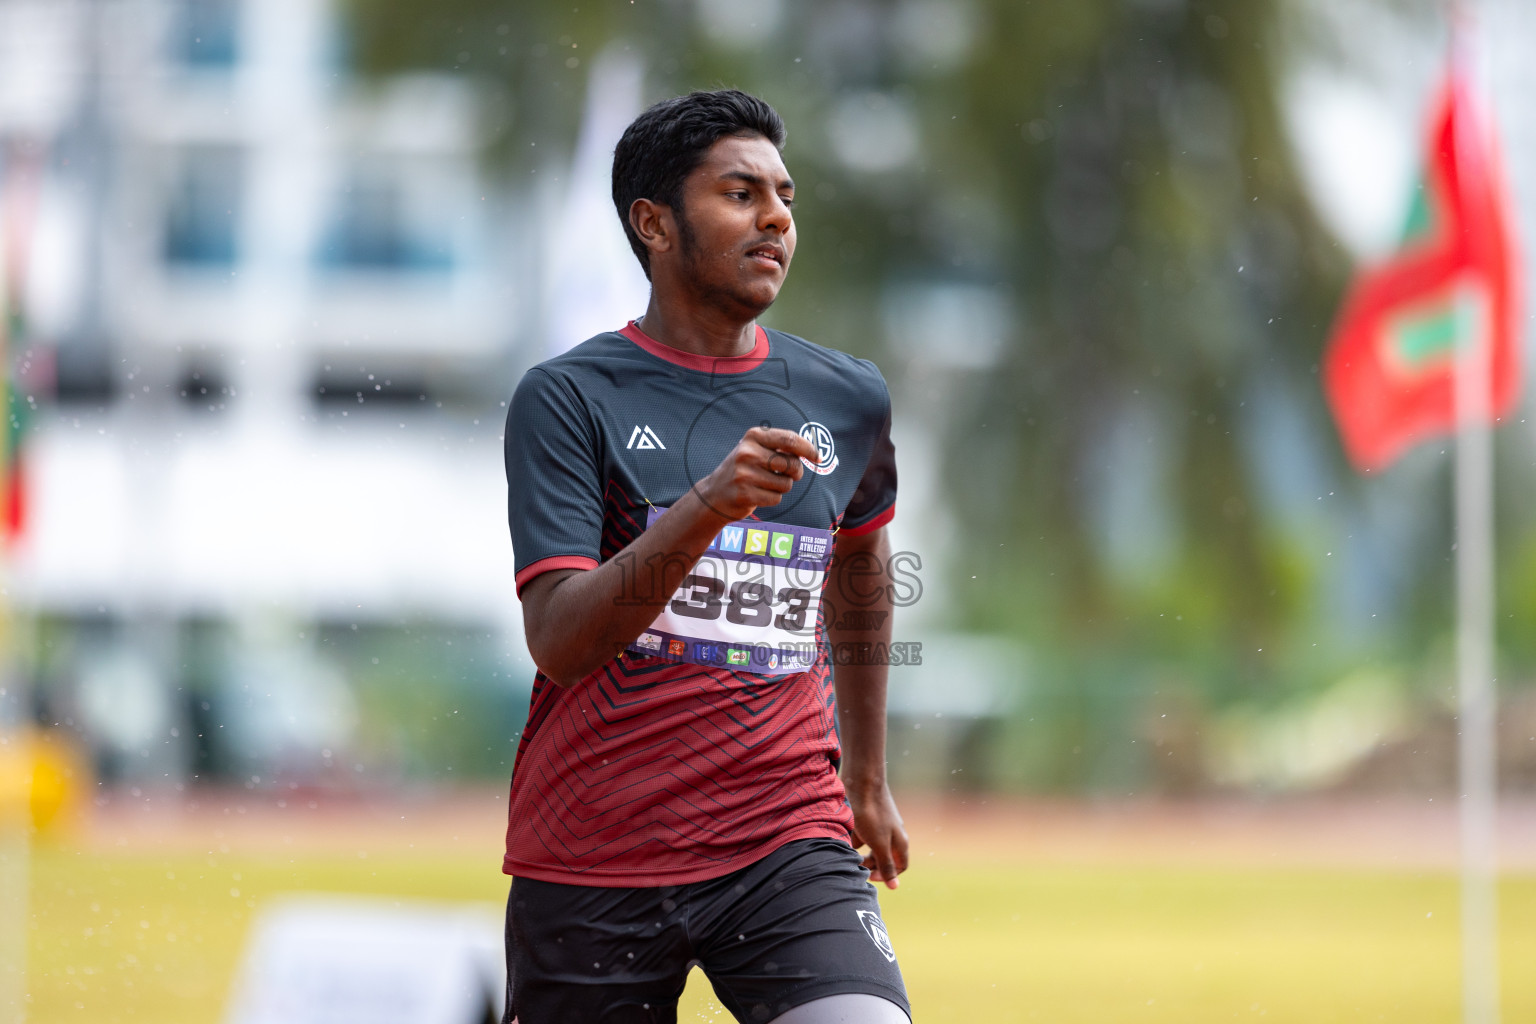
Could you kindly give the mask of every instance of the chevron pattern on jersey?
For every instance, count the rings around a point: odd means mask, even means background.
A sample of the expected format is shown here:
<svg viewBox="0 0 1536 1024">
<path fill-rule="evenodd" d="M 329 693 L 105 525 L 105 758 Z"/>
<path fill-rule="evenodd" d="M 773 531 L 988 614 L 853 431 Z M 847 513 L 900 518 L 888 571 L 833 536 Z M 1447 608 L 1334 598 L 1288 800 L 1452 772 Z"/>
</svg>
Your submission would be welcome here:
<svg viewBox="0 0 1536 1024">
<path fill-rule="evenodd" d="M 538 676 L 528 725 L 518 746 L 504 868 L 512 874 L 598 884 L 607 876 L 624 885 L 671 884 L 717 876 L 794 839 L 817 836 L 847 839 L 852 821 L 834 765 L 838 752 L 832 721 L 830 672 L 824 658 L 814 670 L 794 677 L 761 677 L 625 654 L 568 691 Z M 647 881 L 637 881 L 632 867 L 644 862 Z"/>
</svg>

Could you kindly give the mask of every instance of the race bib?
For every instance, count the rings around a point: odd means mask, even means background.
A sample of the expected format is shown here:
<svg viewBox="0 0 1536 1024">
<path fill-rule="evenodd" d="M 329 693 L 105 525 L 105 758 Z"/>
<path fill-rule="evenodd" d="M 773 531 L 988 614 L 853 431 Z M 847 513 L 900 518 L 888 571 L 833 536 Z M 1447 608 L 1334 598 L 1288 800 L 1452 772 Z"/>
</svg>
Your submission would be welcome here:
<svg viewBox="0 0 1536 1024">
<path fill-rule="evenodd" d="M 725 526 L 687 575 L 653 624 L 628 647 L 634 653 L 761 674 L 779 675 L 803 672 L 817 662 L 816 628 L 825 576 L 832 552 L 832 533 L 826 530 L 745 520 Z M 647 529 L 667 510 L 652 506 L 647 517 Z"/>
</svg>

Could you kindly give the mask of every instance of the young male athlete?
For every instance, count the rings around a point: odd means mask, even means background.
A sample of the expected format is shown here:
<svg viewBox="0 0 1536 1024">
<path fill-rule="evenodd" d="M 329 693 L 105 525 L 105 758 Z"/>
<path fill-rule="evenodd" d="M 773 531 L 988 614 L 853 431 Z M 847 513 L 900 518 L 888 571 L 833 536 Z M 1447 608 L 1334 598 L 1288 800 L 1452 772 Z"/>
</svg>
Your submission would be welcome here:
<svg viewBox="0 0 1536 1024">
<path fill-rule="evenodd" d="M 736 1019 L 802 1024 L 907 1024 L 904 986 L 869 877 L 893 887 L 907 864 L 907 837 L 885 781 L 885 664 L 830 664 L 829 649 L 868 650 L 889 642 L 891 597 L 883 578 L 897 487 L 887 388 L 874 365 L 756 324 L 781 289 L 796 246 L 792 182 L 781 159 L 784 124 L 763 100 L 730 90 L 684 96 L 655 105 L 630 124 L 615 152 L 612 194 L 632 246 L 654 287 L 644 317 L 530 369 L 515 391 L 505 435 L 510 520 L 528 644 L 539 671 L 514 767 L 504 870 L 514 876 L 506 919 L 510 1019 L 525 1024 L 648 1024 L 673 1021 L 688 968 L 698 962 Z"/>
</svg>

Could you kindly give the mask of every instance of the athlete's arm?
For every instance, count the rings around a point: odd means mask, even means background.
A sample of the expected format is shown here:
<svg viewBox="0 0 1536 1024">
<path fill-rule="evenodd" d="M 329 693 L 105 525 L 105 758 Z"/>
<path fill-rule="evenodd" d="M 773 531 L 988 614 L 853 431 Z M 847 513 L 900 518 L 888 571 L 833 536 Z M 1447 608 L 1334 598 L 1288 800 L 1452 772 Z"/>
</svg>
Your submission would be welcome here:
<svg viewBox="0 0 1536 1024">
<path fill-rule="evenodd" d="M 529 581 L 522 591 L 524 626 L 530 653 L 539 669 L 559 686 L 570 688 L 622 651 L 653 621 L 723 525 L 749 516 L 759 506 L 775 506 L 805 472 L 800 459 L 820 460 L 814 445 L 791 430 L 753 427 L 721 464 L 616 556 L 592 570 L 552 570 Z"/>
<path fill-rule="evenodd" d="M 889 651 L 891 638 L 892 596 L 885 577 L 891 554 L 885 527 L 861 535 L 837 534 L 829 590 L 834 602 L 828 610 L 828 636 L 835 656 L 834 683 L 842 755 L 841 774 L 855 821 L 857 844 L 870 846 L 864 862 L 874 878 L 893 889 L 899 885 L 897 875 L 908 867 L 908 837 L 886 781 L 886 699 L 888 666 L 882 658 L 837 658 L 838 652 L 860 650 Z M 847 609 L 860 613 L 850 617 L 839 614 Z"/>
</svg>

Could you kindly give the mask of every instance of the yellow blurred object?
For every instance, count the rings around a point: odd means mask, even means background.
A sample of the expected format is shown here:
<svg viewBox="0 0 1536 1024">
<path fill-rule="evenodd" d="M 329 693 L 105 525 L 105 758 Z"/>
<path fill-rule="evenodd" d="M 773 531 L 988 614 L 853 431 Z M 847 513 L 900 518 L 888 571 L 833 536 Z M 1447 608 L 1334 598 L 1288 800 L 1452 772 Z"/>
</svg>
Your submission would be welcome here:
<svg viewBox="0 0 1536 1024">
<path fill-rule="evenodd" d="M 31 828 L 41 834 L 63 829 L 75 816 L 83 786 L 88 782 L 85 762 L 71 741 L 53 732 L 28 729 L 0 734 L 0 823 L 14 823 L 25 815 Z"/>
<path fill-rule="evenodd" d="M 8 825 L 14 823 L 26 810 L 30 803 L 32 776 L 29 735 L 23 732 L 2 732 L 0 736 L 0 823 Z"/>
</svg>

